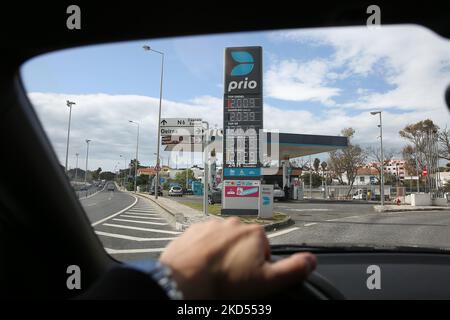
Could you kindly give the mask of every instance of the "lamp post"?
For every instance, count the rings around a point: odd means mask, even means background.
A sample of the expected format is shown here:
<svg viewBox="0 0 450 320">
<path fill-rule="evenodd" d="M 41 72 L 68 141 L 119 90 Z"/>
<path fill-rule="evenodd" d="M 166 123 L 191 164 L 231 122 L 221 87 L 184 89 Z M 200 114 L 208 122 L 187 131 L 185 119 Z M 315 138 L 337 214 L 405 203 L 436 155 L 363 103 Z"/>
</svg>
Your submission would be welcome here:
<svg viewBox="0 0 450 320">
<path fill-rule="evenodd" d="M 66 174 L 67 174 L 68 168 L 68 161 L 69 145 L 70 131 L 71 121 L 71 117 L 72 105 L 75 105 L 75 102 L 72 102 L 68 100 L 66 100 L 66 104 L 68 108 L 69 106 L 69 115 L 68 130 L 67 137 L 66 150 L 65 169 Z"/>
<path fill-rule="evenodd" d="M 87 182 L 87 177 L 88 165 L 89 149 L 89 144 L 91 141 L 90 139 L 86 139 L 87 149 L 86 157 L 85 172 L 84 183 L 86 186 Z"/>
<path fill-rule="evenodd" d="M 75 182 L 77 179 L 78 164 L 79 153 L 76 153 L 76 161 L 75 176 Z"/>
<path fill-rule="evenodd" d="M 160 86 L 160 91 L 159 108 L 158 123 L 157 144 L 157 158 L 156 173 L 155 194 L 155 199 L 159 198 L 158 197 L 159 178 L 160 162 L 160 157 L 159 159 L 160 151 L 160 134 L 161 114 L 162 94 L 163 86 L 164 64 L 164 53 L 153 49 L 149 46 L 144 44 L 143 49 L 146 51 L 153 52 L 157 53 L 161 55 L 161 65 Z"/>
<path fill-rule="evenodd" d="M 381 175 L 380 188 L 381 206 L 384 206 L 384 159 L 383 144 L 383 140 L 382 121 L 382 111 L 374 111 L 369 113 L 372 115 L 376 115 L 379 114 L 379 123 L 378 127 L 380 128 L 380 140 L 381 152 L 380 150 L 381 156 Z"/>
<path fill-rule="evenodd" d="M 139 132 L 140 128 L 139 123 L 135 121 L 129 120 L 129 124 L 130 123 L 137 125 L 137 135 L 136 152 L 135 163 L 134 170 L 135 168 L 134 183 L 134 191 L 136 194 L 137 190 L 137 179 L 138 161 L 138 157 L 139 139 Z"/>
<path fill-rule="evenodd" d="M 123 158 L 124 162 L 124 169 L 123 176 L 124 174 L 123 181 L 123 185 L 125 188 L 126 178 L 126 171 L 127 159 L 122 155 L 120 155 L 120 158 Z"/>
</svg>

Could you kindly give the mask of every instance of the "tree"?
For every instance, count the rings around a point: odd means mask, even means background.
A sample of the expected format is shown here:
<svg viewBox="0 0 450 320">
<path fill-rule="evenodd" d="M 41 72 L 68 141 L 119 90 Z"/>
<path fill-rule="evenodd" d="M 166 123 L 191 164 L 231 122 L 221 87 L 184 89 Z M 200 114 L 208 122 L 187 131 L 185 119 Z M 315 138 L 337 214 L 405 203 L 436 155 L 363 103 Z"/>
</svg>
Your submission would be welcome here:
<svg viewBox="0 0 450 320">
<path fill-rule="evenodd" d="M 368 147 L 366 151 L 369 158 L 373 160 L 375 163 L 372 167 L 377 170 L 377 182 L 381 181 L 381 149 L 380 147 Z M 386 167 L 393 158 L 394 154 L 394 150 L 387 150 L 383 148 L 383 166 Z"/>
<path fill-rule="evenodd" d="M 315 157 L 313 164 L 313 165 L 315 172 L 318 172 L 320 167 L 320 159 L 316 158 Z"/>
<path fill-rule="evenodd" d="M 304 181 L 305 185 L 309 185 L 310 177 L 311 175 L 311 184 L 313 188 L 317 188 L 317 187 L 321 186 L 322 182 L 322 177 L 316 172 L 312 172 L 311 174 L 309 173 L 303 173 L 301 177 L 302 180 Z"/>
<path fill-rule="evenodd" d="M 102 172 L 99 174 L 99 178 L 102 180 L 112 181 L 114 180 L 116 175 L 112 172 L 106 171 L 107 172 Z"/>
<path fill-rule="evenodd" d="M 135 174 L 135 169 L 136 159 L 134 159 L 130 160 L 130 162 L 129 166 L 131 173 L 130 173 L 134 178 Z M 139 170 L 140 166 L 141 168 L 140 161 L 137 161 L 137 167 Z"/>
<path fill-rule="evenodd" d="M 440 130 L 438 134 L 439 152 L 439 157 L 443 159 L 448 160 L 450 161 L 450 130 L 446 130 L 448 129 L 446 128 L 441 131 Z"/>
<path fill-rule="evenodd" d="M 149 177 L 150 179 L 149 175 L 144 175 L 142 174 L 138 176 L 136 182 L 137 187 L 139 185 L 148 185 L 149 183 Z"/>
<path fill-rule="evenodd" d="M 194 179 L 195 181 L 194 173 L 191 169 L 187 169 L 183 171 L 176 173 L 175 177 L 174 182 L 178 183 L 181 186 L 186 186 L 186 175 L 187 173 L 187 178 L 193 181 Z"/>
<path fill-rule="evenodd" d="M 427 161 L 427 154 L 430 135 L 434 134 L 438 134 L 439 130 L 438 126 L 434 124 L 432 120 L 426 119 L 427 120 L 420 121 L 415 124 L 408 125 L 403 129 L 399 131 L 400 136 L 404 138 L 410 142 L 403 150 L 403 154 L 410 158 L 410 160 L 414 160 L 414 164 L 410 162 L 410 165 L 418 169 L 422 168 L 426 165 Z"/>
<path fill-rule="evenodd" d="M 362 166 L 363 166 L 367 157 L 366 152 L 358 145 L 353 145 L 351 141 L 356 131 L 352 128 L 346 128 L 341 131 L 342 135 L 348 138 L 348 145 L 345 149 L 333 151 L 329 153 L 330 157 L 329 161 L 329 165 L 336 175 L 340 183 L 343 184 L 343 174 L 345 173 L 350 186 L 353 186 L 357 173 L 357 169 Z M 351 191 L 351 187 L 350 187 L 347 195 L 349 195 Z"/>
<path fill-rule="evenodd" d="M 100 174 L 102 172 L 102 168 L 100 166 L 98 169 L 93 172 L 92 173 L 92 179 L 95 180 L 99 180 Z"/>
<path fill-rule="evenodd" d="M 432 148 L 432 142 L 438 140 L 439 142 L 439 127 L 433 123 L 431 119 L 427 119 L 413 124 L 408 125 L 398 133 L 410 143 L 403 148 L 402 153 L 403 157 L 406 162 L 406 168 L 409 173 L 420 173 L 426 165 L 431 174 L 436 168 L 440 152 L 429 152 Z M 441 139 L 446 140 L 442 136 Z"/>
</svg>

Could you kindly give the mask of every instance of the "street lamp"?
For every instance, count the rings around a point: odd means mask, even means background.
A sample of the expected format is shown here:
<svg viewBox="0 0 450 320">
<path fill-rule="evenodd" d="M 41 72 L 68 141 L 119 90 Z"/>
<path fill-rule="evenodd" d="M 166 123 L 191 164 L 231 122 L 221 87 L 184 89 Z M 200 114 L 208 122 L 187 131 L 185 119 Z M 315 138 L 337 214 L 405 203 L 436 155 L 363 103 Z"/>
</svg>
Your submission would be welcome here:
<svg viewBox="0 0 450 320">
<path fill-rule="evenodd" d="M 127 160 L 123 155 L 119 155 L 121 156 L 119 157 L 124 159 L 124 170 L 123 185 L 125 188 L 126 180 L 126 174 L 127 164 Z"/>
<path fill-rule="evenodd" d="M 149 46 L 144 44 L 143 49 L 146 51 L 153 52 L 157 53 L 161 55 L 161 65 L 160 86 L 160 91 L 159 108 L 158 125 L 157 152 L 157 158 L 156 173 L 155 194 L 155 199 L 159 198 L 158 197 L 159 178 L 160 162 L 160 157 L 159 159 L 160 151 L 160 135 L 161 113 L 162 95 L 163 85 L 164 63 L 164 53 L 153 49 Z"/>
<path fill-rule="evenodd" d="M 68 100 L 66 100 L 66 104 L 68 108 L 69 106 L 69 115 L 68 130 L 67 137 L 66 150 L 65 169 L 66 175 L 67 173 L 68 169 L 68 159 L 69 145 L 70 129 L 71 121 L 71 117 L 72 105 L 75 105 L 75 102 L 72 102 Z"/>
<path fill-rule="evenodd" d="M 134 191 L 136 194 L 137 188 L 137 179 L 138 161 L 138 157 L 139 139 L 139 123 L 135 121 L 129 120 L 129 124 L 130 123 L 137 125 L 137 136 L 136 151 L 135 164 L 134 168 L 135 170 L 134 187 Z"/>
<path fill-rule="evenodd" d="M 87 177 L 88 165 L 89 149 L 89 144 L 91 141 L 90 139 L 86 139 L 87 149 L 86 159 L 85 172 L 84 183 L 86 186 L 87 182 Z"/>
<path fill-rule="evenodd" d="M 79 153 L 76 153 L 76 161 L 75 176 L 75 182 L 77 179 L 78 164 L 78 161 Z"/>
<path fill-rule="evenodd" d="M 380 188 L 381 206 L 384 206 L 384 161 L 383 144 L 383 140 L 382 121 L 382 111 L 374 111 L 369 113 L 372 115 L 376 115 L 379 114 L 379 123 L 378 127 L 380 128 L 380 136 L 381 154 L 381 175 Z"/>
</svg>

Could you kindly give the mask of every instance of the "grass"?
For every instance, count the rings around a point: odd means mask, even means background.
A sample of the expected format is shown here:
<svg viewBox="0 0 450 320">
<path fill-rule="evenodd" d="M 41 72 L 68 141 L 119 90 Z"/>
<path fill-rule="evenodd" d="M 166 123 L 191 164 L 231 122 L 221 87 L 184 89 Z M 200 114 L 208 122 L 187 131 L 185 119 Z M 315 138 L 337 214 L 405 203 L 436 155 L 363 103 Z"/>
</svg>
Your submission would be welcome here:
<svg viewBox="0 0 450 320">
<path fill-rule="evenodd" d="M 257 223 L 263 225 L 281 221 L 288 217 L 288 215 L 278 212 L 274 212 L 274 215 L 272 219 L 261 219 L 256 216 L 238 216 L 243 223 Z M 191 201 L 186 201 L 184 202 L 179 202 L 179 204 L 182 204 L 194 209 L 201 211 L 204 209 L 202 203 L 195 202 Z M 217 204 L 211 205 L 211 203 L 208 207 L 208 213 L 218 216 L 221 216 L 221 205 Z"/>
</svg>

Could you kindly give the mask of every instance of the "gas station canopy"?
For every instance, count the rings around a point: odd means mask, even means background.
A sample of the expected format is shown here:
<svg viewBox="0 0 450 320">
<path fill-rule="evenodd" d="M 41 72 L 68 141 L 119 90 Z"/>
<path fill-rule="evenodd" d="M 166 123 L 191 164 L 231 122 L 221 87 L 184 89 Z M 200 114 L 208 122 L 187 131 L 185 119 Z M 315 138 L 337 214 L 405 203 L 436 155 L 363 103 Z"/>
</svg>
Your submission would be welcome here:
<svg viewBox="0 0 450 320">
<path fill-rule="evenodd" d="M 348 146 L 348 141 L 347 137 L 339 136 L 312 135 L 304 134 L 279 133 L 279 140 L 277 143 L 275 138 L 272 138 L 273 133 L 268 133 L 267 141 L 269 145 L 268 150 L 269 152 L 275 148 L 274 144 L 278 144 L 279 154 L 279 159 L 284 160 L 326 152 L 344 148 Z M 222 136 L 220 135 L 215 136 L 215 141 L 210 144 L 210 148 L 215 150 L 220 153 L 222 152 Z M 185 152 L 201 151 L 201 147 L 194 150 L 188 144 L 183 148 Z M 164 151 L 173 151 L 176 145 L 167 145 Z"/>
<path fill-rule="evenodd" d="M 279 159 L 284 160 L 305 156 L 327 152 L 347 147 L 348 145 L 348 141 L 347 137 L 339 136 L 310 135 L 302 134 L 298 134 L 280 133 L 278 145 L 279 151 Z M 272 142 L 271 135 L 269 132 L 267 140 L 271 149 L 276 142 Z"/>
</svg>

